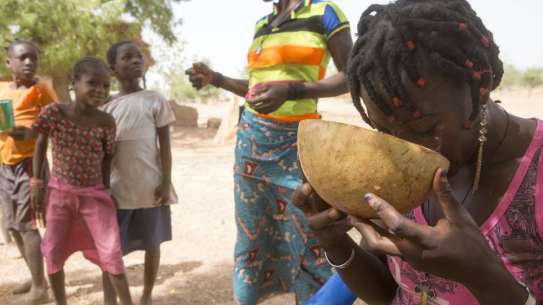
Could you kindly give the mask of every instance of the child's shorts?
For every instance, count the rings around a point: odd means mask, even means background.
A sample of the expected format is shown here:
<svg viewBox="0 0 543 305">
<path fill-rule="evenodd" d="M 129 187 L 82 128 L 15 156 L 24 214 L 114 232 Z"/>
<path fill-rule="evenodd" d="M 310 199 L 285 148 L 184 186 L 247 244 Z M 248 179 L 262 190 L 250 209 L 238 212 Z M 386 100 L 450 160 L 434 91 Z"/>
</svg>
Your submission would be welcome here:
<svg viewBox="0 0 543 305">
<path fill-rule="evenodd" d="M 160 207 L 130 210 L 122 209 L 118 210 L 118 217 L 121 239 L 122 250 L 124 255 L 137 250 L 145 250 L 160 246 L 161 243 L 172 240 L 171 213 L 170 206 L 166 205 Z"/>
<path fill-rule="evenodd" d="M 25 232 L 36 229 L 31 208 L 30 178 L 32 177 L 32 159 L 28 158 L 14 165 L 10 165 L 4 164 L 0 165 L 0 200 L 4 215 L 4 225 L 6 229 L 13 230 L 20 232 Z M 44 171 L 47 171 L 47 165 L 44 165 Z M 44 174 L 42 178 L 46 178 L 46 174 Z"/>
</svg>

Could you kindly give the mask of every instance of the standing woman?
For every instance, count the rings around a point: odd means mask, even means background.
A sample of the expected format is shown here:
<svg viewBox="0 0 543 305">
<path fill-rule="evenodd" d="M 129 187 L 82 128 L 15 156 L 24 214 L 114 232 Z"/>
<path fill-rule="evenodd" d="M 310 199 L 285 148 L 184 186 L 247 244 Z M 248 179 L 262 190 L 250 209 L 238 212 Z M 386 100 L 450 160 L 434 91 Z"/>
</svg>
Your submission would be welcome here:
<svg viewBox="0 0 543 305">
<path fill-rule="evenodd" d="M 342 11 L 332 1 L 281 0 L 274 4 L 273 12 L 257 21 L 253 42 L 248 53 L 249 80 L 232 79 L 213 71 L 204 64 L 197 63 L 187 72 L 193 85 L 199 89 L 209 84 L 225 89 L 247 99 L 244 112 L 238 129 L 234 172 L 237 233 L 233 282 L 236 305 L 254 305 L 264 298 L 278 292 L 294 292 L 298 303 L 303 302 L 328 279 L 331 273 L 323 258 L 321 248 L 311 233 L 303 214 L 290 204 L 293 191 L 300 183 L 300 173 L 297 163 L 297 150 L 296 145 L 298 124 L 301 120 L 320 117 L 317 111 L 317 98 L 336 96 L 348 92 L 345 70 L 352 43 L 349 25 Z M 331 56 L 339 72 L 328 78 L 324 77 Z"/>
</svg>

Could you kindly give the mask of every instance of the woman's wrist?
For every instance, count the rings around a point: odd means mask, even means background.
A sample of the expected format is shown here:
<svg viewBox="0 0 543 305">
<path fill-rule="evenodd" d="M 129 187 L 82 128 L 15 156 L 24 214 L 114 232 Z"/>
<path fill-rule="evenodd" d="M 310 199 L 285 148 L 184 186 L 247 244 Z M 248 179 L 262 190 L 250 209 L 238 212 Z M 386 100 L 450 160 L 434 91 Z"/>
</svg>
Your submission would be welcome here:
<svg viewBox="0 0 543 305">
<path fill-rule="evenodd" d="M 337 237 L 332 240 L 325 241 L 320 238 L 322 248 L 323 248 L 326 254 L 327 259 L 331 265 L 343 265 L 346 261 L 352 260 L 353 250 L 357 246 L 348 235 L 346 232 L 345 234 Z"/>
<path fill-rule="evenodd" d="M 481 305 L 525 305 L 528 299 L 529 294 L 525 288 L 517 282 L 509 272 L 500 263 L 496 263 L 483 273 L 476 273 L 484 276 L 475 276 L 464 282 L 464 284 L 478 300 Z"/>
<path fill-rule="evenodd" d="M 224 77 L 221 73 L 213 71 L 212 74 L 211 84 L 216 87 L 219 88 L 221 87 L 224 81 Z"/>
<path fill-rule="evenodd" d="M 292 82 L 288 84 L 287 93 L 287 100 L 299 100 L 305 98 L 307 95 L 307 90 L 306 86 L 304 82 Z"/>
</svg>

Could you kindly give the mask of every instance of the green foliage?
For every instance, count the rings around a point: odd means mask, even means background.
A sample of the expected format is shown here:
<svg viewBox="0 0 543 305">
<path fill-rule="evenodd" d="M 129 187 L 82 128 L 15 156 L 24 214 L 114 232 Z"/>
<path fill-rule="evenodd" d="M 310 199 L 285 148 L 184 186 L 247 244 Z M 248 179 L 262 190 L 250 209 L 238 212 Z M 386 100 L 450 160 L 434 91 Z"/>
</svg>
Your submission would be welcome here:
<svg viewBox="0 0 543 305">
<path fill-rule="evenodd" d="M 0 46 L 6 46 L 15 39 L 30 39 L 38 43 L 42 51 L 42 58 L 40 70 L 40 74 L 64 74 L 68 72 L 75 61 L 83 56 L 89 55 L 98 56 L 104 58 L 106 50 L 112 43 L 124 39 L 139 40 L 141 29 L 148 22 L 155 31 L 169 43 L 175 42 L 175 37 L 172 31 L 172 14 L 169 8 L 169 0 L 24 0 L 1 0 L 0 5 Z M 4 61 L 5 53 L 1 52 L 0 61 Z M 5 69 L 2 64 L 0 69 Z"/>
<path fill-rule="evenodd" d="M 160 79 L 165 81 L 159 84 L 154 84 L 154 87 L 161 92 L 165 92 L 167 97 L 176 101 L 191 102 L 199 102 L 206 103 L 211 100 L 218 99 L 221 94 L 220 90 L 212 86 L 207 86 L 201 90 L 197 90 L 193 88 L 185 73 L 190 66 L 192 62 L 203 62 L 209 65 L 209 61 L 205 59 L 196 59 L 188 61 L 183 55 L 184 47 L 184 43 L 177 42 L 169 47 L 164 46 L 153 48 L 153 56 L 160 59 L 152 70 L 154 74 L 160 75 Z M 161 45 L 160 42 L 153 42 L 153 46 Z"/>
<path fill-rule="evenodd" d="M 186 101 L 207 103 L 211 100 L 219 98 L 220 93 L 218 89 L 212 86 L 208 86 L 199 91 L 193 88 L 189 82 L 185 79 L 181 78 L 174 82 L 169 81 L 169 97 L 177 101 Z"/>
<path fill-rule="evenodd" d="M 521 70 L 511 64 L 504 64 L 504 75 L 501 83 L 499 89 L 507 89 L 523 87 L 526 88 L 533 89 L 537 87 L 543 86 L 543 68 L 532 67 L 525 70 Z"/>
<path fill-rule="evenodd" d="M 516 87 L 521 85 L 522 83 L 523 72 L 521 71 L 513 65 L 511 64 L 505 64 L 504 67 L 504 75 L 501 82 L 500 87 L 501 88 L 511 88 Z"/>
<path fill-rule="evenodd" d="M 525 72 L 522 78 L 523 82 L 524 85 L 529 88 L 532 89 L 539 86 L 543 85 L 543 69 L 541 68 L 530 68 L 525 71 Z"/>
</svg>

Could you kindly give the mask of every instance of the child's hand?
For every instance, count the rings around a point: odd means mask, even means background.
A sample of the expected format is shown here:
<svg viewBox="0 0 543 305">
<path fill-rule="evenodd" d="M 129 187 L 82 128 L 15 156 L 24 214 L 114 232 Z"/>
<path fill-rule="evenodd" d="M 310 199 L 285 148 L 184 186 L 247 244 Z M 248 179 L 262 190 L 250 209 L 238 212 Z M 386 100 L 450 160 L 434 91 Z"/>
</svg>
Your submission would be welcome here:
<svg viewBox="0 0 543 305">
<path fill-rule="evenodd" d="M 6 133 L 9 136 L 16 140 L 21 141 L 27 139 L 31 137 L 32 131 L 30 128 L 18 126 L 12 130 Z"/>
<path fill-rule="evenodd" d="M 155 193 L 155 199 L 156 197 L 155 204 L 157 206 L 161 206 L 165 204 L 169 201 L 170 197 L 171 185 L 172 184 L 168 182 L 164 182 L 156 188 Z"/>
<path fill-rule="evenodd" d="M 42 187 L 33 187 L 31 190 L 31 207 L 33 211 L 38 211 L 42 209 L 43 199 L 44 201 L 45 189 Z"/>
</svg>

